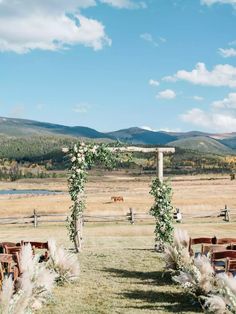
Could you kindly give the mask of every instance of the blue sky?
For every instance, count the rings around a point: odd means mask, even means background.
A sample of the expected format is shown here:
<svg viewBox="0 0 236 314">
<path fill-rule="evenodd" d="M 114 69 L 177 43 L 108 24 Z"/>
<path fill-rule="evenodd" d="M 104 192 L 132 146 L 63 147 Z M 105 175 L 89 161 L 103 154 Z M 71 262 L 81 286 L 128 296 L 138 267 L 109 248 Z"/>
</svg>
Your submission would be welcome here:
<svg viewBox="0 0 236 314">
<path fill-rule="evenodd" d="M 104 132 L 134 126 L 143 127 L 154 130 L 172 130 L 176 131 L 199 130 L 214 132 L 236 132 L 236 0 L 74 0 L 0 0 L 0 116 L 31 119 L 69 125 L 79 125 L 88 126 Z"/>
</svg>

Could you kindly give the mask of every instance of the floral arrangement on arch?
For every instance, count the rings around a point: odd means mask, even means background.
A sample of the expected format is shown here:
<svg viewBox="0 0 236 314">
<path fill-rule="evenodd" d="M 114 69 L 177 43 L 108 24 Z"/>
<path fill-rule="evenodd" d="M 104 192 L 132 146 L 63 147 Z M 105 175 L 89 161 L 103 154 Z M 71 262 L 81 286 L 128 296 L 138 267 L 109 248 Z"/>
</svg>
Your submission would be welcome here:
<svg viewBox="0 0 236 314">
<path fill-rule="evenodd" d="M 109 169 L 113 168 L 117 160 L 117 155 L 109 148 L 107 144 L 100 144 L 96 145 L 91 143 L 87 144 L 80 142 L 74 145 L 71 149 L 67 148 L 62 149 L 69 157 L 71 164 L 69 171 L 69 175 L 68 182 L 69 192 L 71 199 L 73 203 L 70 209 L 71 211 L 70 215 L 67 219 L 69 235 L 70 239 L 74 244 L 76 252 L 79 252 L 81 249 L 81 244 L 82 238 L 80 220 L 81 217 L 86 205 L 84 191 L 87 180 L 88 175 L 88 171 L 94 163 L 101 163 L 105 165 Z"/>
<path fill-rule="evenodd" d="M 157 178 L 155 178 L 152 183 L 151 188 L 150 194 L 154 197 L 154 204 L 150 210 L 150 214 L 155 217 L 156 222 L 155 233 L 155 239 L 159 246 L 158 250 L 163 251 L 166 244 L 171 243 L 173 239 L 173 207 L 171 203 L 172 199 L 172 188 L 168 182 L 162 182 Z"/>
</svg>

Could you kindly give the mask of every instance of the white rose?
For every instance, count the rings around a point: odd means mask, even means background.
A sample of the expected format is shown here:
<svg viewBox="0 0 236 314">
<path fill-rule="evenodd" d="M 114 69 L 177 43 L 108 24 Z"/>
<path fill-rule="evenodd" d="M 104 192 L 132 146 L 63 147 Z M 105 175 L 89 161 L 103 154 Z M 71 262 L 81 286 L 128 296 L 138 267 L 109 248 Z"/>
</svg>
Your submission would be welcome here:
<svg viewBox="0 0 236 314">
<path fill-rule="evenodd" d="M 71 159 L 72 162 L 75 162 L 76 161 L 76 157 L 74 155 Z"/>
<path fill-rule="evenodd" d="M 65 147 L 63 149 L 62 147 L 62 152 L 67 153 L 69 152 L 69 148 Z"/>
<path fill-rule="evenodd" d="M 78 152 L 78 148 L 76 144 L 74 146 L 74 152 L 78 153 L 76 152 Z"/>
</svg>

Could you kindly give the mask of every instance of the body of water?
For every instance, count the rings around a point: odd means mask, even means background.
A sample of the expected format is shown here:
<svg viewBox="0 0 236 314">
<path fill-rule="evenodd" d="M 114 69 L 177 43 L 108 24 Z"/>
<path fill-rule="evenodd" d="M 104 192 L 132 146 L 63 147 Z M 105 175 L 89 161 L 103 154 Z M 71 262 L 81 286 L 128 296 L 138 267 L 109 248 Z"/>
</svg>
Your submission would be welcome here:
<svg viewBox="0 0 236 314">
<path fill-rule="evenodd" d="M 0 190 L 0 195 L 20 195 L 24 194 L 35 195 L 51 195 L 62 194 L 65 192 L 59 191 L 43 190 L 44 189 L 39 190 L 31 189 L 18 190 L 14 189 L 11 189 L 7 190 Z"/>
</svg>

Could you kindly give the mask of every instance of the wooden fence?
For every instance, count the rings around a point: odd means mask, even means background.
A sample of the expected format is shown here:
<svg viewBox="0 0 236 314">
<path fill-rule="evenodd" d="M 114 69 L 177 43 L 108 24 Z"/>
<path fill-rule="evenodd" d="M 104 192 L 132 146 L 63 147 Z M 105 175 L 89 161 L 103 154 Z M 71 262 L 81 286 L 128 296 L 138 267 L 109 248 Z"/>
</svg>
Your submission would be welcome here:
<svg viewBox="0 0 236 314">
<path fill-rule="evenodd" d="M 38 213 L 35 209 L 31 215 L 27 216 L 6 217 L 0 218 L 0 225 L 17 224 L 26 224 L 33 225 L 36 229 L 40 225 L 48 223 L 65 223 L 66 221 L 67 214 L 43 213 Z M 135 209 L 130 208 L 128 214 L 114 215 L 82 215 L 83 223 L 92 223 L 121 222 L 127 222 L 131 224 L 142 222 L 154 222 L 154 218 L 147 212 L 135 212 Z M 206 222 L 209 218 L 211 223 L 213 217 L 215 220 L 213 221 L 219 221 L 219 217 L 220 218 L 227 222 L 232 221 L 236 219 L 236 210 L 229 209 L 226 205 L 225 208 L 217 212 L 216 211 L 205 214 L 207 215 L 202 214 L 182 213 L 179 210 L 180 216 L 174 213 L 174 219 L 179 222 L 186 222 L 192 220 L 204 219 Z"/>
</svg>

